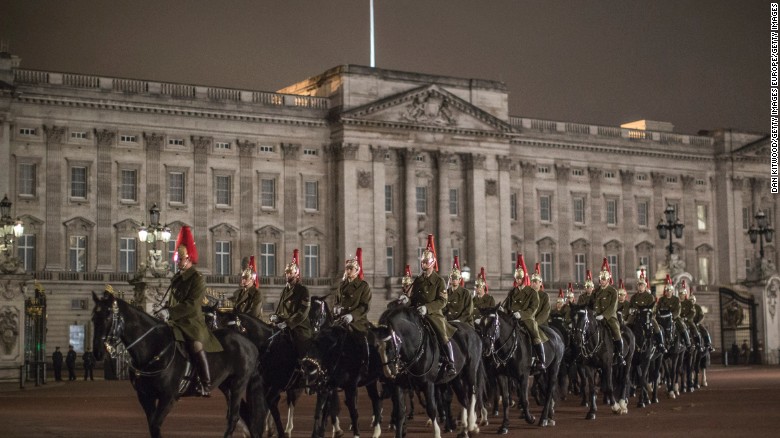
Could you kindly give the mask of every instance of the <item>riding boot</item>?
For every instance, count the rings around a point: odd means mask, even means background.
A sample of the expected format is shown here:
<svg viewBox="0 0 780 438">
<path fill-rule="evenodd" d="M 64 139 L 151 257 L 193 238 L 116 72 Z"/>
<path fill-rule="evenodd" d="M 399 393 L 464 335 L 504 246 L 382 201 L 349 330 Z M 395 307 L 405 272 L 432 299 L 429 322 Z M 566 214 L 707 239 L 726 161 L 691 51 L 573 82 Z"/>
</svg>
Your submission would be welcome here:
<svg viewBox="0 0 780 438">
<path fill-rule="evenodd" d="M 704 339 L 704 344 L 707 350 L 712 351 L 715 349 L 712 346 L 712 342 L 709 332 L 705 332 Z"/>
<path fill-rule="evenodd" d="M 211 383 L 209 367 L 205 350 L 200 350 L 199 352 L 192 354 L 195 363 L 199 371 L 200 387 L 199 391 L 202 397 L 210 397 L 210 387 Z"/>
<path fill-rule="evenodd" d="M 691 346 L 691 342 L 690 335 L 687 329 L 683 328 L 682 331 L 682 333 L 684 341 L 686 348 L 688 348 Z"/>
<path fill-rule="evenodd" d="M 663 332 L 659 331 L 660 332 L 655 333 L 655 342 L 656 340 L 658 350 L 665 355 L 668 351 L 666 347 L 663 336 Z"/>
<path fill-rule="evenodd" d="M 613 341 L 614 357 L 614 365 L 624 365 L 626 364 L 622 353 L 623 349 L 623 342 L 622 337 L 618 339 Z"/>
<path fill-rule="evenodd" d="M 445 350 L 446 354 L 444 355 L 445 365 L 445 373 L 451 376 L 456 374 L 456 371 L 454 363 L 454 354 L 453 349 L 452 342 L 451 340 L 445 344 Z"/>
<path fill-rule="evenodd" d="M 533 345 L 533 350 L 536 362 L 536 368 L 538 371 L 542 371 L 546 369 L 545 362 L 546 362 L 543 344 L 539 343 Z"/>
</svg>

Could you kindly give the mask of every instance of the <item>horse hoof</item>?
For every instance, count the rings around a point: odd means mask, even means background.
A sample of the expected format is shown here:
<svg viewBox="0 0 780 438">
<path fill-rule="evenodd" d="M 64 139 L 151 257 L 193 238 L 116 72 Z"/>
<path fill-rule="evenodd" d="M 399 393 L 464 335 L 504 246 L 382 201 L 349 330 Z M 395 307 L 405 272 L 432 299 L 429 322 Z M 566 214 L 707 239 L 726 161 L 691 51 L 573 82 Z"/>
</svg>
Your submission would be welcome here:
<svg viewBox="0 0 780 438">
<path fill-rule="evenodd" d="M 548 425 L 548 420 L 542 420 L 540 423 L 540 427 L 547 427 Z"/>
<path fill-rule="evenodd" d="M 492 414 L 495 417 L 499 416 L 499 412 L 498 410 L 494 410 Z"/>
<path fill-rule="evenodd" d="M 499 434 L 503 435 L 508 433 L 508 428 L 506 427 L 502 427 L 498 429 L 496 433 Z"/>
<path fill-rule="evenodd" d="M 528 415 L 530 416 L 525 417 L 526 422 L 529 424 L 534 424 L 535 422 L 535 417 L 532 415 Z"/>
<path fill-rule="evenodd" d="M 646 404 L 645 403 L 640 401 L 640 402 L 637 403 L 637 408 L 645 408 L 646 406 Z"/>
<path fill-rule="evenodd" d="M 595 420 L 596 418 L 596 414 L 594 413 L 587 413 L 586 415 L 586 419 L 589 420 Z"/>
<path fill-rule="evenodd" d="M 580 406 L 587 406 L 587 402 L 585 401 L 581 401 Z"/>
<path fill-rule="evenodd" d="M 334 432 L 333 437 L 336 438 L 342 438 L 344 435 L 343 431 L 339 430 L 341 431 L 338 431 Z"/>
<path fill-rule="evenodd" d="M 655 404 L 659 403 L 659 400 L 656 396 L 654 399 L 653 397 L 652 403 L 656 403 Z"/>
</svg>

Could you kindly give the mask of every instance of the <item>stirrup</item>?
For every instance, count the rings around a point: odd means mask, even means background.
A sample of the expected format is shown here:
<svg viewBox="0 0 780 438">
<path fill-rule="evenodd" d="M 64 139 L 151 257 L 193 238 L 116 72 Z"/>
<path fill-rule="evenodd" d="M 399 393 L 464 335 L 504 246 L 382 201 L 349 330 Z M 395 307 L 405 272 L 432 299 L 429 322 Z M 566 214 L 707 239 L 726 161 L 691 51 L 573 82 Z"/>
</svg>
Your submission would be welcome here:
<svg viewBox="0 0 780 438">
<path fill-rule="evenodd" d="M 202 381 L 198 380 L 197 385 L 197 391 L 200 396 L 205 398 L 209 398 L 210 396 L 210 385 L 208 384 L 204 384 Z"/>
</svg>

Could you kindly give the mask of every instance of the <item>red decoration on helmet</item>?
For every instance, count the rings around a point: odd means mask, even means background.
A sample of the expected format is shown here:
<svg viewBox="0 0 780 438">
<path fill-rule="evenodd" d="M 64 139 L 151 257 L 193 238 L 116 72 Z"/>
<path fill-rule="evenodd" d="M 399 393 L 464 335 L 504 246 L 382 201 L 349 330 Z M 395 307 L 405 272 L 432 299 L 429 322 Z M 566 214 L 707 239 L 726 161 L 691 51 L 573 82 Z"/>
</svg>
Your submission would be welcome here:
<svg viewBox="0 0 780 438">
<path fill-rule="evenodd" d="M 176 251 L 174 254 L 174 263 L 176 263 L 180 257 L 189 257 L 189 258 L 193 264 L 197 264 L 198 258 L 197 250 L 192 232 L 190 226 L 183 226 L 180 230 L 176 240 Z"/>
<path fill-rule="evenodd" d="M 259 288 L 260 282 L 259 283 L 259 278 L 257 274 L 257 271 L 255 257 L 256 256 L 252 255 L 249 260 L 248 268 L 252 271 L 254 278 L 254 283 L 256 288 Z"/>
<path fill-rule="evenodd" d="M 362 252 L 362 248 L 358 247 L 356 251 L 356 257 L 359 268 L 359 277 L 362 281 L 364 279 L 363 264 Z"/>
</svg>

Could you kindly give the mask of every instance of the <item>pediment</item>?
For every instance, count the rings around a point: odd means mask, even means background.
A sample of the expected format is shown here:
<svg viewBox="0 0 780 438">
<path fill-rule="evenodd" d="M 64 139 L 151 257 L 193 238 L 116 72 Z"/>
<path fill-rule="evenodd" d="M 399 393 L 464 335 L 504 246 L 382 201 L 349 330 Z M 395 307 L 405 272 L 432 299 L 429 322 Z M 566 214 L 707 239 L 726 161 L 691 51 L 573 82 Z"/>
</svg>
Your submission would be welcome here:
<svg viewBox="0 0 780 438">
<path fill-rule="evenodd" d="M 300 232 L 301 237 L 305 240 L 319 240 L 323 238 L 324 234 L 319 230 L 315 227 L 310 227 Z"/>
<path fill-rule="evenodd" d="M 75 217 L 62 223 L 70 233 L 78 232 L 89 232 L 95 227 L 95 223 L 83 217 Z"/>
<path fill-rule="evenodd" d="M 436 85 L 428 85 L 391 96 L 341 113 L 340 118 L 345 123 L 386 125 L 399 128 L 448 130 L 498 135 L 511 132 L 512 128 L 507 123 Z"/>
<path fill-rule="evenodd" d="M 283 235 L 283 231 L 280 229 L 271 225 L 266 225 L 256 230 L 255 233 L 261 238 L 265 238 L 278 239 Z"/>
<path fill-rule="evenodd" d="M 733 152 L 733 156 L 737 158 L 753 160 L 767 160 L 770 156 L 770 141 L 769 136 L 765 136 L 738 149 Z"/>
<path fill-rule="evenodd" d="M 214 236 L 221 237 L 237 237 L 239 233 L 239 229 L 230 224 L 226 223 L 221 223 L 214 226 L 209 229 Z"/>
<path fill-rule="evenodd" d="M 115 229 L 120 233 L 124 233 L 124 234 L 128 233 L 135 232 L 142 227 L 140 223 L 133 219 L 126 219 L 114 224 Z"/>
</svg>

